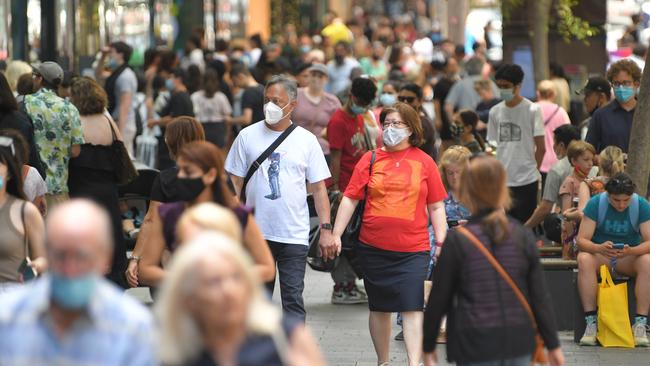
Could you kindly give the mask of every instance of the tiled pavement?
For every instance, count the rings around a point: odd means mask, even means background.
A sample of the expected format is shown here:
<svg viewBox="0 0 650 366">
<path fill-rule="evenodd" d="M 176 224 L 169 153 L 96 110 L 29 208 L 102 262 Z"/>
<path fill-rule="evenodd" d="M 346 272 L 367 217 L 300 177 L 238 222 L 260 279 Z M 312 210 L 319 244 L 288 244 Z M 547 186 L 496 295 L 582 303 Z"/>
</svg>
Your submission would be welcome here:
<svg viewBox="0 0 650 366">
<path fill-rule="evenodd" d="M 368 314 L 367 305 L 331 305 L 330 300 L 332 285 L 329 274 L 316 272 L 308 269 L 304 294 L 308 316 L 307 321 L 330 365 L 335 366 L 376 366 L 376 358 L 368 330 Z M 601 365 L 650 366 L 650 349 L 607 349 L 599 347 L 579 347 L 572 342 L 572 333 L 562 332 L 561 337 L 567 365 L 594 366 Z M 391 341 L 391 365 L 406 365 L 406 354 L 403 342 Z M 149 298 L 141 289 L 131 292 L 137 297 L 143 300 Z M 439 352 L 440 365 L 446 365 L 443 345 Z M 398 333 L 395 327 L 393 334 Z"/>
</svg>

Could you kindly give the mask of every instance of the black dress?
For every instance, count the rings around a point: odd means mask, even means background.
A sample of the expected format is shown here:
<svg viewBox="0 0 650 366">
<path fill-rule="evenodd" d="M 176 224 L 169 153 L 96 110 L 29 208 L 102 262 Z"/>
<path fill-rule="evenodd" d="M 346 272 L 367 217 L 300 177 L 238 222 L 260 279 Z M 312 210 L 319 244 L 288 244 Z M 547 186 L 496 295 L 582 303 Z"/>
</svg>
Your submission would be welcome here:
<svg viewBox="0 0 650 366">
<path fill-rule="evenodd" d="M 114 245 L 112 268 L 108 278 L 119 286 L 126 288 L 124 273 L 127 265 L 125 241 L 122 232 L 122 225 L 120 212 L 118 204 L 118 191 L 115 173 L 114 157 L 111 146 L 87 144 L 81 145 L 81 152 L 79 156 L 70 160 L 68 184 L 70 198 L 86 198 L 95 202 L 108 211 L 111 219 Z"/>
</svg>

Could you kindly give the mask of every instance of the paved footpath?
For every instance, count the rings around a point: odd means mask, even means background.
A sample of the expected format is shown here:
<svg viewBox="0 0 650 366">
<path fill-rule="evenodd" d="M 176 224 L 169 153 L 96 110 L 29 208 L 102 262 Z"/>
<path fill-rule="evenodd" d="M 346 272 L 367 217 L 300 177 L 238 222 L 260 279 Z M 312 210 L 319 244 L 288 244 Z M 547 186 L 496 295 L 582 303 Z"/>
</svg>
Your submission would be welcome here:
<svg viewBox="0 0 650 366">
<path fill-rule="evenodd" d="M 304 294 L 307 311 L 307 323 L 311 329 L 328 361 L 330 366 L 376 366 L 376 357 L 368 329 L 368 310 L 366 304 L 354 305 L 332 305 L 330 301 L 332 282 L 329 274 L 316 272 L 308 269 L 307 274 Z M 575 365 L 588 366 L 606 365 L 645 366 L 650 365 L 650 349 L 607 349 L 600 347 L 579 347 L 572 342 L 572 333 L 562 331 L 561 338 L 567 366 Z M 407 365 L 407 358 L 403 342 L 391 341 L 391 365 Z M 142 289 L 128 291 L 143 301 L 150 301 Z M 444 353 L 444 345 L 439 350 L 439 365 L 446 365 Z M 393 336 L 398 332 L 396 325 L 393 330 Z M 273 299 L 279 302 L 278 293 Z M 276 285 L 276 292 L 280 288 Z"/>
</svg>

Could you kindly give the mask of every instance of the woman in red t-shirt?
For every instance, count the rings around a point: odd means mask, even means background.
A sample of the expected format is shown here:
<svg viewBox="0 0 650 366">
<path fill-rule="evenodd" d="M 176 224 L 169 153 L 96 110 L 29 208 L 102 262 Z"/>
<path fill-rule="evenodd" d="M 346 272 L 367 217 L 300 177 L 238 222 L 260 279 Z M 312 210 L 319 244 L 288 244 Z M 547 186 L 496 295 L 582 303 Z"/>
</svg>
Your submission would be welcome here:
<svg viewBox="0 0 650 366">
<path fill-rule="evenodd" d="M 372 152 L 367 152 L 356 165 L 339 207 L 333 234 L 336 245 L 341 248 L 341 236 L 359 201 L 363 199 L 366 185 L 368 192 L 357 251 L 364 274 L 364 282 L 370 309 L 370 330 L 380 366 L 389 360 L 389 346 L 391 327 L 391 312 L 402 312 L 405 344 L 411 365 L 418 365 L 422 354 L 423 291 L 430 248 L 427 226 L 430 219 L 433 226 L 438 248 L 444 240 L 447 227 L 443 200 L 447 197 L 437 166 L 431 157 L 418 148 L 424 141 L 423 131 L 418 113 L 406 103 L 397 103 L 394 107 L 386 109 L 386 117 L 383 123 L 383 148 L 376 150 L 371 177 L 369 171 Z"/>
</svg>

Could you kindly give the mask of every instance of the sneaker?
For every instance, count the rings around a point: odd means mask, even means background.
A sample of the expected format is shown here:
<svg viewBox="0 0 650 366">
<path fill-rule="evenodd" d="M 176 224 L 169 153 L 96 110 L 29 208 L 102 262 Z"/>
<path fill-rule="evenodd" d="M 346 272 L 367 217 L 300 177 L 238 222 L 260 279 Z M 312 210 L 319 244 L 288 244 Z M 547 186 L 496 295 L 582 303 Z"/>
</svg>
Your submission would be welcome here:
<svg viewBox="0 0 650 366">
<path fill-rule="evenodd" d="M 357 288 L 355 284 L 352 284 L 347 286 L 336 285 L 332 294 L 332 298 L 331 300 L 332 304 L 338 304 L 342 305 L 351 304 L 356 304 L 367 303 L 367 296 L 364 292 Z"/>
<path fill-rule="evenodd" d="M 648 340 L 647 333 L 649 326 L 645 324 L 640 322 L 636 322 L 633 326 L 633 330 L 635 342 L 635 347 L 647 347 L 650 345 L 650 341 Z"/>
<path fill-rule="evenodd" d="M 404 341 L 404 338 L 403 331 L 400 331 L 394 338 L 395 341 Z"/>
<path fill-rule="evenodd" d="M 586 325 L 586 328 L 584 334 L 580 340 L 579 344 L 582 346 L 596 346 L 597 344 L 596 338 L 597 332 L 597 323 L 595 322 L 591 322 Z"/>
</svg>

